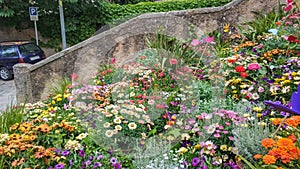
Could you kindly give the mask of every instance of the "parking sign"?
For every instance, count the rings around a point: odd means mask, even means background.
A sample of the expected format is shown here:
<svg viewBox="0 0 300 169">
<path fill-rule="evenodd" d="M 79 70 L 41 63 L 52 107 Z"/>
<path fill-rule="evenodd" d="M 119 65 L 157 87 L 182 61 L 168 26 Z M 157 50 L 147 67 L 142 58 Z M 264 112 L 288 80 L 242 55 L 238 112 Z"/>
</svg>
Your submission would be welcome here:
<svg viewBox="0 0 300 169">
<path fill-rule="evenodd" d="M 33 21 L 38 21 L 38 16 L 37 7 L 29 7 L 30 20 Z"/>
</svg>

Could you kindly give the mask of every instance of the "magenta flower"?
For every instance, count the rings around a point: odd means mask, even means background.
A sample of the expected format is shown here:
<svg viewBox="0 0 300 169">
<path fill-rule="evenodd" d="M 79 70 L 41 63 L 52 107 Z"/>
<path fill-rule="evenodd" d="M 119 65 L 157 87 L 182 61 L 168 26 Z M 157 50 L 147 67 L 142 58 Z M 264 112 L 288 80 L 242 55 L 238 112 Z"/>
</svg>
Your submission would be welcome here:
<svg viewBox="0 0 300 169">
<path fill-rule="evenodd" d="M 256 70 L 260 69 L 260 65 L 257 63 L 251 63 L 249 64 L 248 65 L 248 70 Z"/>
<path fill-rule="evenodd" d="M 196 157 L 192 159 L 192 166 L 194 166 L 194 167 L 198 165 L 200 163 L 200 159 L 197 157 Z"/>
</svg>

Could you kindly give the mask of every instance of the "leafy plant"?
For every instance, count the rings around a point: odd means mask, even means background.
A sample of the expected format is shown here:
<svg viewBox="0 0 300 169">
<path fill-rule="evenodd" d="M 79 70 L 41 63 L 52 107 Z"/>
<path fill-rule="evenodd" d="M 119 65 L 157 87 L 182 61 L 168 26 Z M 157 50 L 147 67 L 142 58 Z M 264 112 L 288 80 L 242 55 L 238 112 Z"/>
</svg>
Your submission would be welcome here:
<svg viewBox="0 0 300 169">
<path fill-rule="evenodd" d="M 9 127 L 14 124 L 16 123 L 20 123 L 21 122 L 24 115 L 24 105 L 16 106 L 12 103 L 11 103 L 10 107 L 8 107 L 5 111 L 0 114 L 0 133 L 10 132 L 9 131 Z"/>
</svg>

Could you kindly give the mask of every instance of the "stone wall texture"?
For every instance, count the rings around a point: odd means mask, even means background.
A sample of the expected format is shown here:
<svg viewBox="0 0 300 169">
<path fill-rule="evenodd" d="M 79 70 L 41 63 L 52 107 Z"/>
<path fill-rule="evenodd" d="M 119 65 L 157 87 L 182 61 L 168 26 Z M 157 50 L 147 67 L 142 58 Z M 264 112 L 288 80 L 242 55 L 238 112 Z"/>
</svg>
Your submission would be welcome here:
<svg viewBox="0 0 300 169">
<path fill-rule="evenodd" d="M 34 65 L 22 64 L 18 64 L 14 67 L 17 96 L 17 101 L 22 102 L 26 99 L 27 102 L 34 102 L 46 98 L 49 93 L 49 87 L 57 78 L 70 77 L 72 73 L 76 73 L 82 82 L 89 83 L 92 79 L 100 65 L 108 62 L 114 56 L 119 64 L 132 60 L 136 52 L 146 48 L 146 37 L 153 35 L 159 30 L 163 30 L 166 35 L 175 37 L 178 39 L 183 39 L 188 37 L 190 25 L 194 25 L 196 33 L 200 36 L 222 27 L 227 23 L 241 24 L 255 19 L 255 13 L 266 13 L 278 8 L 278 0 L 234 0 L 230 3 L 221 7 L 204 8 L 189 10 L 166 12 L 168 13 L 157 13 L 143 14 L 127 21 L 113 28 L 92 37 L 76 45 L 66 49 Z"/>
</svg>

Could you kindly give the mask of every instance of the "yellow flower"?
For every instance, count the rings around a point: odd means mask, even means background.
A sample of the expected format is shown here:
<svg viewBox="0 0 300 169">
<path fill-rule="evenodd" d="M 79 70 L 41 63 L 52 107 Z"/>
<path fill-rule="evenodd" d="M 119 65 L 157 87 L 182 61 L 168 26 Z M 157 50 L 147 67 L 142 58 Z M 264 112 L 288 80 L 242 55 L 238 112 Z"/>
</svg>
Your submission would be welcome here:
<svg viewBox="0 0 300 169">
<path fill-rule="evenodd" d="M 257 112 L 261 112 L 262 110 L 262 108 L 260 107 L 253 107 L 253 111 Z"/>
<path fill-rule="evenodd" d="M 195 147 L 195 149 L 200 149 L 201 148 L 200 144 L 196 144 Z"/>
<path fill-rule="evenodd" d="M 262 114 L 260 113 L 258 113 L 256 114 L 258 118 L 262 117 Z"/>
<path fill-rule="evenodd" d="M 220 148 L 222 151 L 227 151 L 227 145 L 221 145 Z"/>
<path fill-rule="evenodd" d="M 183 154 L 187 152 L 189 150 L 187 148 L 183 147 L 182 147 L 178 150 L 180 154 Z"/>
<path fill-rule="evenodd" d="M 59 101 L 62 101 L 62 98 L 60 97 L 55 100 Z"/>
</svg>

